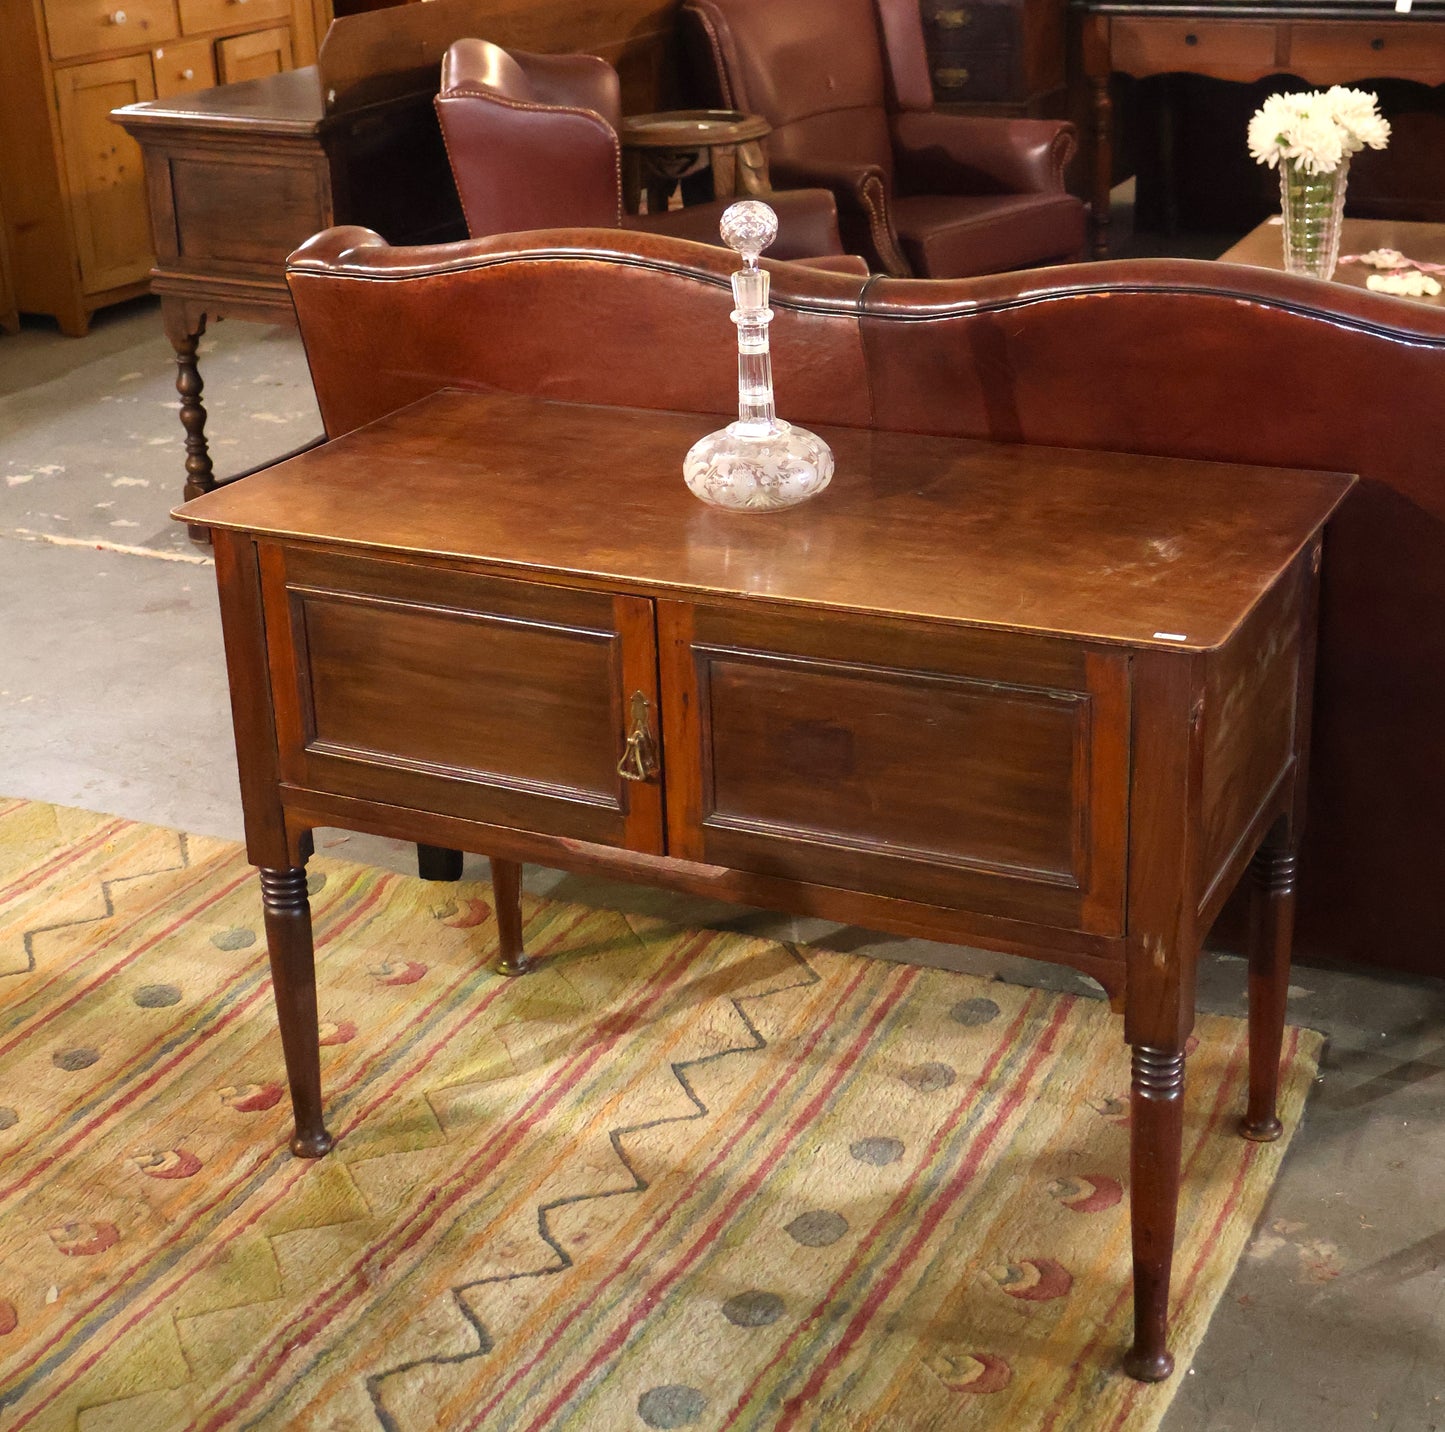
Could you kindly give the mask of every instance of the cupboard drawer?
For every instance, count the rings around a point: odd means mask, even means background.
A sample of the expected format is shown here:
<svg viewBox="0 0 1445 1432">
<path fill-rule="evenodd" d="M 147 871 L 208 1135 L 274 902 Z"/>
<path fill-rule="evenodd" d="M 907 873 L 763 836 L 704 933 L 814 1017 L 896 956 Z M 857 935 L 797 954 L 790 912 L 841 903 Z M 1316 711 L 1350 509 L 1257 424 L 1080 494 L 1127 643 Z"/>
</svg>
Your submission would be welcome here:
<svg viewBox="0 0 1445 1432">
<path fill-rule="evenodd" d="M 269 76 L 292 68 L 292 52 L 289 28 L 283 26 L 223 39 L 216 42 L 217 65 L 221 83 L 230 83 Z"/>
<path fill-rule="evenodd" d="M 1087 653 L 1038 638 L 830 618 L 828 622 L 662 602 L 659 617 L 667 770 L 668 852 L 732 868 L 1102 934 L 1122 930 L 1128 769 L 1128 658 L 1118 653 Z"/>
<path fill-rule="evenodd" d="M 173 38 L 179 32 L 174 0 L 49 0 L 44 9 L 52 59 L 61 60 L 78 56 L 131 50 Z"/>
<path fill-rule="evenodd" d="M 1128 74 L 1145 75 L 1178 71 L 1236 79 L 1249 72 L 1262 77 L 1275 71 L 1280 28 L 1269 21 L 1258 22 L 1115 17 L 1110 24 L 1112 68 Z"/>
<path fill-rule="evenodd" d="M 1021 97 L 1024 89 L 1018 54 L 1014 49 L 966 50 L 955 53 L 940 51 L 934 57 L 932 74 L 936 98 L 941 101 L 1004 101 Z"/>
<path fill-rule="evenodd" d="M 1006 3 L 982 3 L 978 0 L 927 0 L 923 14 L 939 50 L 966 47 L 986 48 L 1016 46 L 1021 39 L 1021 18 L 1017 0 Z"/>
<path fill-rule="evenodd" d="M 1445 67 L 1445 25 L 1387 21 L 1354 23 L 1339 22 L 1290 26 L 1289 72 L 1298 73 L 1312 84 L 1344 83 L 1379 77 L 1414 78 L 1435 85 Z"/>
<path fill-rule="evenodd" d="M 156 95 L 162 99 L 213 87 L 217 82 L 212 42 L 206 39 L 179 41 L 156 49 L 151 53 Z"/>
<path fill-rule="evenodd" d="M 661 777 L 629 782 L 618 771 L 633 715 L 633 694 L 641 693 L 655 734 L 657 702 L 652 606 L 650 601 L 361 558 L 262 548 L 262 568 L 283 779 L 312 790 L 427 809 L 491 824 L 659 853 L 661 849 Z"/>
<path fill-rule="evenodd" d="M 184 33 L 193 35 L 209 31 L 233 29 L 241 25 L 261 26 L 290 18 L 290 0 L 178 0 L 181 28 Z"/>
</svg>

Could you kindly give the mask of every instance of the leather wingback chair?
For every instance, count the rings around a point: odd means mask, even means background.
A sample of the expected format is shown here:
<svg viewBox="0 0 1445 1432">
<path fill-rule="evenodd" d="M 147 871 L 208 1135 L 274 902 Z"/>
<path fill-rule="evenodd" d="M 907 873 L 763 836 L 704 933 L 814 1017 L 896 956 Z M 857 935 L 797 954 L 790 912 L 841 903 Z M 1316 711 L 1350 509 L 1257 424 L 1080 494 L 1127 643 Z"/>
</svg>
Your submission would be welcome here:
<svg viewBox="0 0 1445 1432">
<path fill-rule="evenodd" d="M 777 185 L 825 185 L 837 198 L 845 245 L 891 276 L 956 278 L 1037 266 L 1081 256 L 1086 240 L 1086 207 L 1064 189 L 1063 171 L 1077 144 L 1073 126 L 1062 122 L 955 115 L 935 111 L 918 0 L 685 0 L 680 19 L 702 101 L 760 114 L 772 124 L 768 159 Z"/>
<path fill-rule="evenodd" d="M 728 200 L 653 215 L 627 216 L 621 211 L 620 86 L 615 69 L 602 58 L 584 54 L 550 55 L 509 52 L 489 42 L 471 38 L 455 41 L 444 56 L 436 109 L 471 237 L 557 227 L 641 228 L 714 244 L 719 243 L 719 220 Z M 779 216 L 779 236 L 769 253 L 778 259 L 843 256 L 833 195 L 825 189 L 801 189 L 768 197 Z M 862 268 L 851 261 L 827 267 Z"/>
</svg>

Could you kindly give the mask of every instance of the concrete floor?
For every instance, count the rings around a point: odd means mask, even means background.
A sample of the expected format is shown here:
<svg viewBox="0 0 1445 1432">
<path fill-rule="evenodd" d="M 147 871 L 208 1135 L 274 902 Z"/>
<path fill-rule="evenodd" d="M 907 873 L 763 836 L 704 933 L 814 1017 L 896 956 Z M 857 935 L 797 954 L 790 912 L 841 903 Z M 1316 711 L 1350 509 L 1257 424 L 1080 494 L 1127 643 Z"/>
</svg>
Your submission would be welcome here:
<svg viewBox="0 0 1445 1432">
<path fill-rule="evenodd" d="M 0 348 L 0 792 L 236 838 L 241 820 L 211 568 L 165 517 L 180 489 L 181 460 L 169 358 L 154 305 L 145 300 L 101 316 L 88 339 L 68 340 L 37 319 Z M 1291 1016 L 1330 1035 L 1321 1078 L 1264 1219 L 1164 1422 L 1166 1432 L 1329 1432 L 1445 1430 L 1445 1344 L 1440 1267 L 1445 1249 L 1445 983 L 1299 967 Z M 204 364 L 218 465 L 243 465 L 289 448 L 318 428 L 295 335 L 230 323 L 219 326 Z M 900 957 L 937 959 L 936 947 L 532 871 L 528 884 L 617 904 L 676 900 L 694 921 L 735 924 Z M 1213 1011 L 1242 1014 L 1243 962 L 1218 955 L 1206 961 L 1201 1004 Z M 1087 983 L 1064 970 L 973 952 L 970 967 L 1016 980 L 1078 990 Z M 319 836 L 330 853 L 407 868 L 410 848 L 335 832 Z"/>
</svg>

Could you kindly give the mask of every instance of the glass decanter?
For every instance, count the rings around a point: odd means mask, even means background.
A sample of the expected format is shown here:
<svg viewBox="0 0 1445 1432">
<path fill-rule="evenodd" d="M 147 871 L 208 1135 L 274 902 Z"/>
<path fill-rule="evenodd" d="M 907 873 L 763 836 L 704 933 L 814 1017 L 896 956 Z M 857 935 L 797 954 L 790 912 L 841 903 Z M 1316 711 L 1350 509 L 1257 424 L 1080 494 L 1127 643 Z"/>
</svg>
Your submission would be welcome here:
<svg viewBox="0 0 1445 1432">
<path fill-rule="evenodd" d="M 834 459 L 828 445 L 815 434 L 776 417 L 768 329 L 773 315 L 768 305 L 769 275 L 758 266 L 759 255 L 777 237 L 777 216 L 767 204 L 748 199 L 728 207 L 719 225 L 724 242 L 742 257 L 744 267 L 730 277 L 736 306 L 731 316 L 738 329 L 738 419 L 696 442 L 686 456 L 683 472 L 686 485 L 700 499 L 715 506 L 744 511 L 775 510 L 794 506 L 824 490 L 833 475 Z"/>
</svg>

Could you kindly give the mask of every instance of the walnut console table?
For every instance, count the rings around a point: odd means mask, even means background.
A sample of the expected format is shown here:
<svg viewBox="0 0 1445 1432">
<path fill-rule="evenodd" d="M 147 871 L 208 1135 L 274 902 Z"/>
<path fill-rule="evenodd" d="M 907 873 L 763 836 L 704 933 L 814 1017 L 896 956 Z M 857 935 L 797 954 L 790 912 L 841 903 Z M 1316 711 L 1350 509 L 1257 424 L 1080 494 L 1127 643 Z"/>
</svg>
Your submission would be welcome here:
<svg viewBox="0 0 1445 1432">
<path fill-rule="evenodd" d="M 267 933 L 300 1156 L 325 1155 L 313 951 L 304 870 L 316 826 L 341 826 L 491 856 L 504 970 L 521 972 L 520 861 L 595 872 L 912 935 L 1014 951 L 1078 967 L 1108 988 L 1133 1049 L 1131 1159 L 1136 1335 L 1125 1369 L 1142 1380 L 1168 1376 L 1166 1313 L 1179 1183 L 1184 1070 L 1200 937 L 1247 866 L 1254 876 L 1247 1137 L 1272 1139 L 1292 923 L 1294 855 L 1306 747 L 1322 526 L 1354 480 L 1346 476 L 834 429 L 835 482 L 810 505 L 768 516 L 716 512 L 693 499 L 680 481 L 681 456 L 716 418 L 551 404 L 509 396 L 443 392 L 176 511 L 213 530 L 250 858 L 260 867 Z"/>
<path fill-rule="evenodd" d="M 1445 84 L 1445 0 L 1413 0 L 1409 14 L 1399 12 L 1389 0 L 1150 0 L 1070 0 L 1081 25 L 1080 45 L 1083 71 L 1093 94 L 1092 212 L 1096 255 L 1107 254 L 1113 159 L 1113 118 L 1108 79 L 1115 72 L 1141 77 L 1171 73 L 1187 73 L 1234 81 L 1255 81 L 1275 74 L 1299 77 L 1312 87 L 1384 78 L 1407 79 L 1431 85 Z"/>
</svg>

